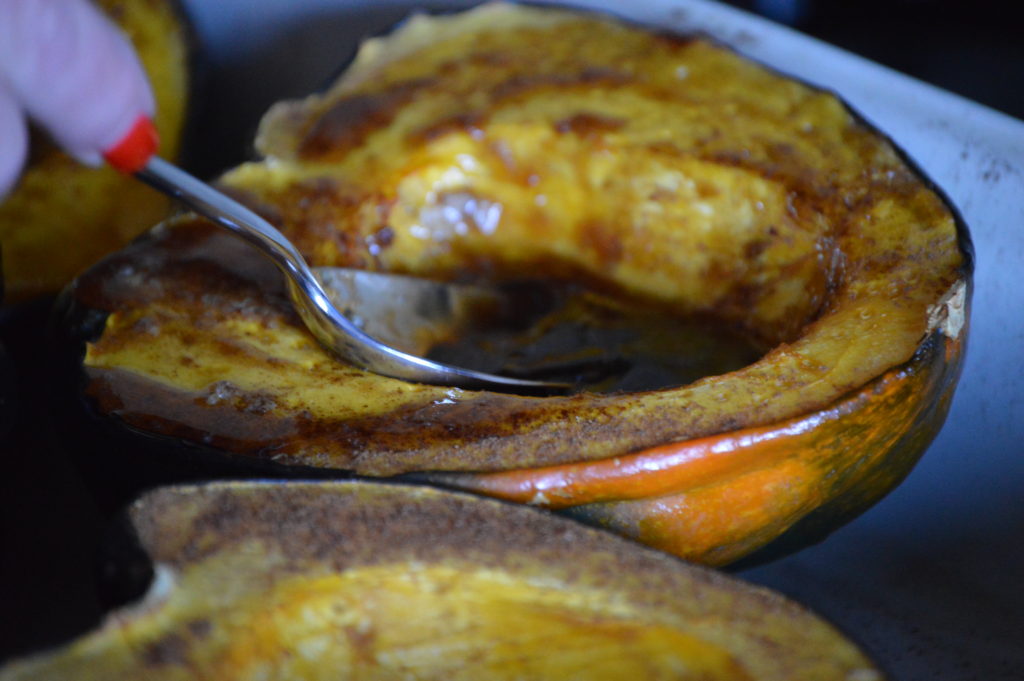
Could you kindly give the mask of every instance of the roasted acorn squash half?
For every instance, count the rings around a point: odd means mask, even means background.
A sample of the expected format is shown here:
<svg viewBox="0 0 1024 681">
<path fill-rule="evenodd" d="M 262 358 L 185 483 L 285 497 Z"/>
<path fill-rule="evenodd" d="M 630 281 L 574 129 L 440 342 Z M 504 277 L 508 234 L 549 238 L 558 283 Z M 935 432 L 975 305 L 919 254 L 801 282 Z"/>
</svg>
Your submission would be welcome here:
<svg viewBox="0 0 1024 681">
<path fill-rule="evenodd" d="M 819 538 L 877 501 L 904 477 L 943 424 L 960 370 L 966 340 L 972 258 L 968 234 L 947 202 L 891 144 L 831 94 L 783 76 L 705 38 L 665 35 L 596 15 L 494 4 L 459 15 L 414 18 L 389 37 L 369 41 L 337 84 L 323 94 L 273 107 L 262 123 L 257 146 L 266 159 L 236 167 L 219 182 L 279 226 L 316 265 L 340 265 L 437 277 L 569 281 L 660 314 L 724 325 L 763 349 L 752 361 L 672 387 L 540 397 L 480 392 L 408 383 L 362 372 L 326 354 L 290 310 L 278 275 L 247 246 L 188 216 L 165 224 L 83 276 L 69 291 L 63 330 L 77 346 L 78 387 L 101 437 L 89 463 L 109 461 L 114 449 L 130 452 L 98 477 L 106 482 L 155 466 L 147 483 L 175 477 L 232 474 L 403 476 L 559 510 L 695 561 L 727 565 L 770 544 L 787 549 Z M 150 445 L 103 445 L 107 437 L 150 436 Z"/>
<path fill-rule="evenodd" d="M 133 504 L 129 514 L 142 548 L 152 561 L 155 575 L 146 597 L 110 614 L 99 629 L 60 649 L 0 669 L 0 679 L 264 679 L 719 679 L 881 681 L 882 675 L 859 650 L 824 621 L 778 595 L 583 526 L 530 509 L 436 489 L 343 482 L 230 483 L 160 489 Z"/>
<path fill-rule="evenodd" d="M 0 202 L 0 237 L 8 303 L 17 303 L 40 296 L 56 294 L 79 273 L 105 255 L 121 247 L 170 213 L 168 199 L 110 168 L 88 168 L 71 159 L 41 134 L 33 134 L 29 163 L 16 188 Z M 156 102 L 155 122 L 161 137 L 160 154 L 172 159 L 177 155 L 181 141 L 190 92 L 192 32 L 177 0 L 97 0 L 96 4 L 118 24 L 134 45 L 152 85 Z"/>
</svg>

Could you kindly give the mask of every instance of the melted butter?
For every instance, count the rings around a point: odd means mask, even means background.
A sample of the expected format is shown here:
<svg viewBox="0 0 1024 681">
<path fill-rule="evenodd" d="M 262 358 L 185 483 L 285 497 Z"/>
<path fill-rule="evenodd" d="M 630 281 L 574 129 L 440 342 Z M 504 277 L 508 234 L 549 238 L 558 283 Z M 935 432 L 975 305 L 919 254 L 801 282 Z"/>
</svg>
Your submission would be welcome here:
<svg viewBox="0 0 1024 681">
<path fill-rule="evenodd" d="M 735 328 L 708 317 L 681 316 L 659 306 L 613 297 L 577 286 L 545 285 L 536 282 L 517 286 L 515 310 L 483 327 L 463 330 L 456 339 L 437 344 L 428 352 L 428 358 L 478 370 L 524 378 L 570 382 L 586 392 L 646 391 L 685 385 L 701 378 L 734 371 L 757 361 L 766 350 Z"/>
</svg>

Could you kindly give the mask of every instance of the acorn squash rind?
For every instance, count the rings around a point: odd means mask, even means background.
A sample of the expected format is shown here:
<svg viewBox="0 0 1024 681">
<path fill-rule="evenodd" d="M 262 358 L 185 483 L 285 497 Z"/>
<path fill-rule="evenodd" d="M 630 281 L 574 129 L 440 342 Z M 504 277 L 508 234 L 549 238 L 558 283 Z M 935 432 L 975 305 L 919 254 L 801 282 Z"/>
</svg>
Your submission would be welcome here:
<svg viewBox="0 0 1024 681">
<path fill-rule="evenodd" d="M 202 261 L 211 244 L 224 242 L 185 220 L 173 224 L 84 277 L 75 293 L 79 304 L 112 312 L 106 324 L 113 340 L 101 338 L 89 346 L 90 394 L 102 410 L 134 428 L 277 464 L 284 470 L 380 476 L 427 473 L 432 481 L 476 489 L 488 475 L 531 477 L 547 466 L 587 466 L 674 442 L 730 437 L 736 431 L 779 428 L 790 420 L 813 419 L 857 398 L 871 404 L 871 381 L 899 382 L 924 372 L 938 381 L 903 406 L 920 408 L 920 422 L 903 419 L 914 449 L 887 462 L 885 447 L 865 441 L 885 482 L 863 482 L 830 495 L 809 494 L 783 519 L 766 514 L 739 541 L 728 537 L 724 524 L 708 543 L 687 547 L 648 528 L 645 538 L 682 554 L 718 563 L 733 561 L 773 540 L 788 527 L 827 526 L 850 517 L 896 484 L 937 431 L 959 370 L 967 325 L 971 257 L 966 229 L 915 168 L 832 96 L 782 78 L 707 42 L 672 38 L 649 49 L 696 55 L 759 84 L 750 91 L 763 99 L 770 85 L 798 97 L 810 110 L 844 122 L 817 154 L 862 153 L 877 163 L 851 172 L 860 193 L 830 194 L 828 173 L 803 176 L 784 146 L 763 144 L 766 157 L 749 162 L 720 150 L 714 158 L 727 167 L 753 168 L 790 188 L 793 218 L 814 221 L 819 204 L 846 229 L 823 238 L 822 284 L 799 256 L 788 264 L 804 274 L 794 282 L 822 287 L 820 304 L 795 294 L 809 323 L 798 330 L 768 323 L 764 335 L 782 341 L 765 359 L 741 371 L 663 393 L 542 399 L 469 393 L 379 379 L 331 363 L 290 316 L 278 286 L 263 280 L 258 262 L 237 256 L 226 279 L 196 277 L 216 284 L 228 310 L 249 305 L 251 295 L 232 297 L 226 287 L 262 292 L 251 326 L 236 334 L 244 318 L 213 319 L 210 305 L 193 314 L 122 285 L 119 272 L 139 261 L 206 274 L 220 265 Z M 469 267 L 481 266 L 479 242 L 468 243 L 467 251 L 436 251 L 416 260 L 409 231 L 382 230 L 378 221 L 404 199 L 386 196 L 352 204 L 351 185 L 339 182 L 335 168 L 351 162 L 353 145 L 365 157 L 375 149 L 371 134 L 403 135 L 398 119 L 413 96 L 429 102 L 430 85 L 372 70 L 384 100 L 359 99 L 359 81 L 341 98 L 356 110 L 331 109 L 329 97 L 278 107 L 260 131 L 264 150 L 277 154 L 269 163 L 241 166 L 222 182 L 282 226 L 317 264 L 347 264 L 437 273 L 451 267 L 453 252 Z M 413 170 L 431 167 L 431 159 L 497 132 L 479 118 L 443 119 L 421 130 L 408 162 Z M 226 387 L 202 372 L 228 363 L 232 354 L 281 360 L 286 345 L 289 371 L 307 371 L 310 380 L 276 384 L 236 381 Z M 552 119 L 566 150 L 608 150 L 624 126 L 591 113 L 589 118 L 571 115 Z M 212 362 L 199 372 L 173 368 L 184 384 L 140 355 L 131 360 L 145 371 L 130 377 L 117 353 L 140 338 L 161 359 L 209 349 Z M 584 274 L 598 278 L 623 252 L 593 246 L 608 234 L 586 224 L 571 246 L 593 258 Z M 608 72 L 575 72 L 545 88 L 607 92 L 628 88 Z M 378 416 L 351 418 L 371 385 L 393 402 Z M 356 117 L 358 136 L 326 137 L 324 119 L 339 112 Z M 313 378 L 321 385 L 355 385 L 348 398 L 326 393 L 323 403 L 300 403 Z M 633 533 L 625 505 L 610 518 L 609 503 L 577 512 Z M 521 74 L 495 86 L 514 99 L 541 96 Z M 499 245 L 520 253 L 539 241 L 523 226 Z M 166 288 L 197 301 L 211 293 L 172 278 Z M 193 331 L 198 319 L 215 331 L 176 345 L 174 328 Z M 902 209 L 901 232 L 869 228 Z M 839 434 L 843 425 L 821 417 L 821 437 Z M 744 309 L 726 296 L 720 312 L 742 316 Z M 702 77 L 694 62 L 683 80 L 693 89 Z M 946 336 L 944 352 L 926 352 L 938 335 Z M 631 30 L 598 24 L 586 24 L 586 32 Z M 355 219 L 354 233 L 328 225 Z M 171 408 L 160 415 L 150 408 L 155 398 Z M 187 256 L 180 262 L 166 256 L 176 247 Z M 717 177 L 749 182 L 730 170 Z M 170 329 L 162 338 L 148 334 L 153 328 Z M 826 346 L 811 346 L 810 337 L 826 338 Z M 552 263 L 542 259 L 532 265 L 541 271 Z M 879 423 L 895 416 L 877 413 Z"/>
<path fill-rule="evenodd" d="M 959 285 L 935 315 L 934 329 L 909 361 L 825 408 L 787 421 L 686 442 L 673 443 L 608 460 L 544 468 L 481 474 L 437 473 L 422 476 L 428 482 L 557 510 L 701 564 L 728 565 L 745 557 L 748 565 L 779 556 L 820 540 L 877 502 L 905 478 L 939 431 L 947 415 L 962 366 L 966 329 L 968 290 Z"/>
</svg>

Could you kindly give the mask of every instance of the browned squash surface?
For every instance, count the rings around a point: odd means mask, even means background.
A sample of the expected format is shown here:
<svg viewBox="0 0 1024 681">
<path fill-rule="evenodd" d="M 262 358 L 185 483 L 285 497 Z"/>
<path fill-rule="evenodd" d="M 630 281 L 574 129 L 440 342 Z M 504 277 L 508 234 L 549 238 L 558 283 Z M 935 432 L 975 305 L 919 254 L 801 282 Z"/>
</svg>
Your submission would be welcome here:
<svg viewBox="0 0 1024 681">
<path fill-rule="evenodd" d="M 662 35 L 595 16 L 494 4 L 454 17 L 413 19 L 389 38 L 370 41 L 337 84 L 323 94 L 274 107 L 262 124 L 257 146 L 267 158 L 230 171 L 220 182 L 278 225 L 315 265 L 341 265 L 451 278 L 567 280 L 683 318 L 712 319 L 767 349 L 759 359 L 734 370 L 660 390 L 529 397 L 413 384 L 372 375 L 337 361 L 319 348 L 289 308 L 276 273 L 245 246 L 189 217 L 166 225 L 80 278 L 72 296 L 79 308 L 109 313 L 103 333 L 87 345 L 87 396 L 99 412 L 137 430 L 259 459 L 373 476 L 424 474 L 433 481 L 567 511 L 686 557 L 720 565 L 750 554 L 793 528 L 816 537 L 864 509 L 902 480 L 942 424 L 957 379 L 966 337 L 971 263 L 969 237 L 941 198 L 884 138 L 848 111 L 835 96 L 784 77 L 705 39 Z"/>
<path fill-rule="evenodd" d="M 170 203 L 165 197 L 108 167 L 88 168 L 74 161 L 40 134 L 33 136 L 30 161 L 15 190 L 0 202 L 0 246 L 7 303 L 15 303 L 46 294 L 54 294 L 88 266 L 122 246 L 169 213 Z M 153 88 L 156 104 L 155 122 L 161 137 L 160 154 L 172 159 L 178 153 L 186 112 L 189 89 L 189 31 L 176 0 L 97 0 L 96 4 L 116 22 L 133 43 Z"/>
<path fill-rule="evenodd" d="M 345 482 L 227 484 L 162 489 L 131 506 L 131 520 L 155 567 L 155 578 L 146 599 L 111 614 L 101 628 L 63 648 L 0 670 L 0 679 L 104 679 L 230 679 L 243 680 L 308 679 L 607 679 L 880 681 L 882 676 L 862 653 L 824 621 L 778 595 L 571 522 L 520 507 L 431 489 Z"/>
</svg>

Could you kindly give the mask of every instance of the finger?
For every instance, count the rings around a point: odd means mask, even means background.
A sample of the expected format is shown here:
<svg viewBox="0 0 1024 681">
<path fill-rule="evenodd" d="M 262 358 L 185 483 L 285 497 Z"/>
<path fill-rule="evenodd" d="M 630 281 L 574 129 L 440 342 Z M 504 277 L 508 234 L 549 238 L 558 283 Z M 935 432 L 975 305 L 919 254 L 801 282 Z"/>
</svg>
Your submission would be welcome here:
<svg viewBox="0 0 1024 681">
<path fill-rule="evenodd" d="M 103 151 L 113 146 L 127 134 L 138 117 L 154 115 L 154 100 L 148 81 L 131 44 L 115 25 L 86 0 L 2 0 L 3 16 L 0 20 L 0 66 L 13 94 L 21 103 L 28 115 L 42 125 L 64 149 L 84 162 L 100 164 Z"/>
<path fill-rule="evenodd" d="M 0 79 L 0 140 L 3 144 L 0 148 L 0 200 L 4 197 L 15 184 L 23 166 L 27 152 L 28 140 L 27 128 L 23 113 L 1 78 Z"/>
</svg>

